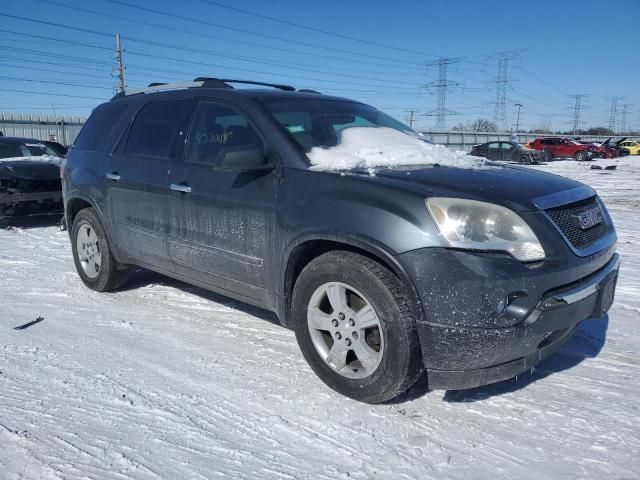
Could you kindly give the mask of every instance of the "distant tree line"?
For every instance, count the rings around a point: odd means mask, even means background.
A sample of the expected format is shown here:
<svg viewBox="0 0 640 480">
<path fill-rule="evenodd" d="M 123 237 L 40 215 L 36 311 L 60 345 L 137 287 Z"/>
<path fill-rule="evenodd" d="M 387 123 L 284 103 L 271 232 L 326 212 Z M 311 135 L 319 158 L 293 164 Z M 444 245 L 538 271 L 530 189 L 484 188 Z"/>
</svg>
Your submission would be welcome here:
<svg viewBox="0 0 640 480">
<path fill-rule="evenodd" d="M 595 127 L 587 129 L 580 129 L 575 132 L 571 131 L 553 131 L 549 129 L 541 128 L 536 128 L 520 132 L 522 133 L 545 134 L 554 134 L 571 136 L 578 135 L 605 136 L 640 136 L 640 131 L 632 131 L 615 133 L 607 127 Z M 464 124 L 460 123 L 450 129 L 454 131 L 485 132 L 491 133 L 498 131 L 497 125 L 493 122 L 487 119 L 478 119 L 470 123 Z"/>
</svg>

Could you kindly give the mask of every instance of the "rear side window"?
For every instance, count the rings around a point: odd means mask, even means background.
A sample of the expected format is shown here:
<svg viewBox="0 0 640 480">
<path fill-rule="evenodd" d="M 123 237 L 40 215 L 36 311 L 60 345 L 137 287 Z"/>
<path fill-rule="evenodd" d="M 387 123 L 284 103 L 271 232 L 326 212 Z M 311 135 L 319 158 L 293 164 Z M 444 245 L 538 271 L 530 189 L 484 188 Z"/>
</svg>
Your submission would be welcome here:
<svg viewBox="0 0 640 480">
<path fill-rule="evenodd" d="M 129 134 L 124 153 L 130 155 L 164 158 L 175 158 L 181 132 L 180 128 L 185 110 L 189 103 L 185 100 L 175 100 L 177 101 L 154 102 L 146 104 L 138 113 Z"/>
<path fill-rule="evenodd" d="M 79 134 L 74 143 L 74 148 L 82 150 L 97 150 L 104 142 L 127 109 L 128 105 L 117 101 L 117 103 L 108 103 L 98 106 L 93 112 Z"/>
<path fill-rule="evenodd" d="M 199 103 L 193 118 L 187 144 L 187 151 L 186 162 L 191 163 L 203 164 L 215 166 L 222 160 L 227 153 L 254 150 L 264 151 L 264 144 L 258 133 L 242 114 L 227 106 L 207 101 Z"/>
</svg>

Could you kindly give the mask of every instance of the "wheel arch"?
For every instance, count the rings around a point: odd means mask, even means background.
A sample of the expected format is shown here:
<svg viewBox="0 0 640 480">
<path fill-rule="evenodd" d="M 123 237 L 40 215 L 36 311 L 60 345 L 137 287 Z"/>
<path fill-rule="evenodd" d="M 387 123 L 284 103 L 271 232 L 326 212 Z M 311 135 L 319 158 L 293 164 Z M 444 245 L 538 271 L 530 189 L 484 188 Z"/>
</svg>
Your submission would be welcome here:
<svg viewBox="0 0 640 480">
<path fill-rule="evenodd" d="M 424 318 L 420 298 L 410 277 L 404 268 L 396 259 L 393 254 L 375 241 L 352 236 L 329 233 L 306 235 L 300 238 L 288 248 L 284 257 L 280 278 L 279 290 L 281 301 L 278 310 L 278 316 L 283 326 L 289 326 L 288 320 L 291 312 L 291 302 L 294 285 L 301 271 L 309 262 L 328 251 L 343 250 L 361 254 L 385 266 L 408 287 L 414 316 L 418 320 Z"/>
<path fill-rule="evenodd" d="M 116 255 L 115 246 L 112 241 L 112 236 L 109 228 L 109 224 L 106 220 L 101 210 L 96 203 L 89 198 L 82 195 L 75 195 L 65 201 L 65 220 L 67 223 L 67 230 L 70 236 L 72 231 L 73 223 L 75 218 L 80 211 L 86 208 L 91 208 L 94 210 L 100 221 L 110 244 Z"/>
</svg>

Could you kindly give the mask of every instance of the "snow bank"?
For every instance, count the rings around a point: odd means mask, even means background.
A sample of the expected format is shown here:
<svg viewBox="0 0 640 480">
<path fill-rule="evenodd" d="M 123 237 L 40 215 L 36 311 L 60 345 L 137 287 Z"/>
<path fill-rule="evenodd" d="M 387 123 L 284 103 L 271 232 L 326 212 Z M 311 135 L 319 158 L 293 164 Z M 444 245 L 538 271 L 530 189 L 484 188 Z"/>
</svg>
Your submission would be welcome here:
<svg viewBox="0 0 640 480">
<path fill-rule="evenodd" d="M 30 156 L 18 157 L 0 158 L 0 162 L 8 162 L 29 161 L 40 161 L 49 162 L 58 165 L 60 165 L 62 158 L 56 156 L 46 155 L 40 156 Z"/>
<path fill-rule="evenodd" d="M 461 151 L 455 152 L 441 145 L 429 144 L 415 137 L 387 127 L 374 128 L 370 127 L 352 127 L 341 131 L 341 140 L 339 144 L 331 148 L 314 147 L 307 155 L 310 160 L 313 170 L 335 170 L 368 169 L 376 167 L 389 167 L 439 164 L 443 166 L 449 166 L 463 168 L 485 168 L 485 162 L 483 158 L 470 156 Z"/>
</svg>

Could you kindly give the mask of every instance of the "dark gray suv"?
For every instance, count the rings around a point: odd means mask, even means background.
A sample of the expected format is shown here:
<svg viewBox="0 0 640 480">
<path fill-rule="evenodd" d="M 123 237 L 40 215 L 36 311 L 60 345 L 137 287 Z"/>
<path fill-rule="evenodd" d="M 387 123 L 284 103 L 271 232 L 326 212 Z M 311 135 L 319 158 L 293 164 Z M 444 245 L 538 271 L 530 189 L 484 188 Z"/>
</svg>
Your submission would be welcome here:
<svg viewBox="0 0 640 480">
<path fill-rule="evenodd" d="M 303 355 L 324 383 L 343 394 L 365 402 L 384 402 L 403 392 L 425 372 L 432 389 L 464 389 L 507 379 L 527 370 L 558 348 L 584 319 L 604 317 L 613 300 L 619 264 L 614 226 L 601 200 L 593 189 L 572 180 L 519 167 L 454 156 L 442 146 L 430 145 L 409 128 L 368 105 L 281 85 L 236 89 L 231 84 L 251 83 L 200 77 L 189 84 L 153 84 L 147 89 L 118 96 L 95 109 L 63 163 L 63 195 L 75 263 L 82 281 L 93 290 L 106 291 L 121 287 L 131 266 L 141 266 L 276 312 L 282 324 L 294 329 Z"/>
</svg>

